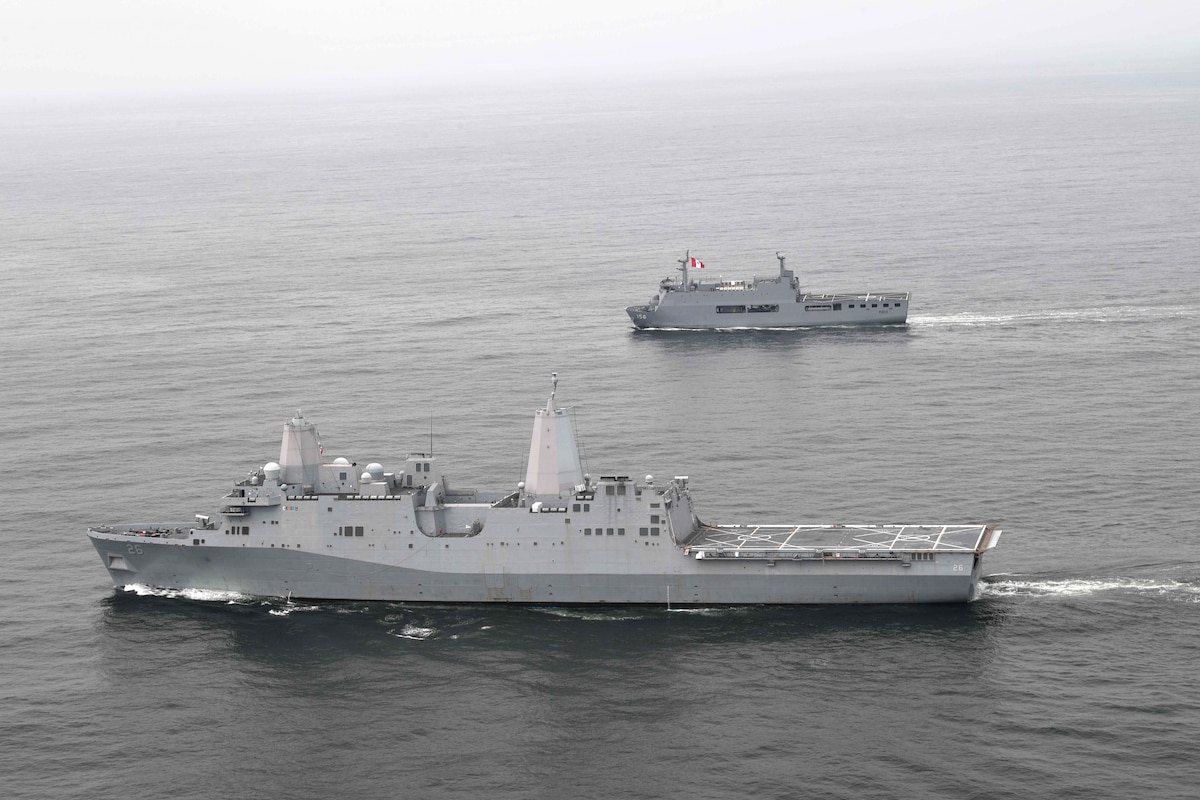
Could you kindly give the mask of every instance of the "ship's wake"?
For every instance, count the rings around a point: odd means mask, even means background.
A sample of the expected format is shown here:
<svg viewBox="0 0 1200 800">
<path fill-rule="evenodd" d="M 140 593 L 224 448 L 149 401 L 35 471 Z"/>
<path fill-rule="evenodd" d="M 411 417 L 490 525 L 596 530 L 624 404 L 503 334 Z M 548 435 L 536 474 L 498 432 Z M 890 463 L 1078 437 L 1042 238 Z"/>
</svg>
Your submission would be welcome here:
<svg viewBox="0 0 1200 800">
<path fill-rule="evenodd" d="M 429 639 L 437 632 L 435 628 L 419 626 L 409 622 L 399 629 L 389 631 L 390 634 L 398 638 L 422 641 Z"/>
<path fill-rule="evenodd" d="M 908 324 L 917 328 L 930 327 L 948 328 L 955 327 L 986 327 L 1066 322 L 1093 323 L 1127 323 L 1152 322 L 1157 320 L 1196 316 L 1198 310 L 1190 305 L 1145 307 L 1115 306 L 1078 309 L 1048 309 L 1009 313 L 987 314 L 966 312 L 946 315 L 910 315 Z"/>
<path fill-rule="evenodd" d="M 1109 577 L 1089 577 L 1040 580 L 1018 576 L 994 575 L 979 585 L 978 599 L 1022 597 L 1042 598 L 1059 597 L 1081 597 L 1112 593 L 1164 598 L 1181 602 L 1200 603 L 1200 582 L 1184 580 L 1155 578 Z"/>
<path fill-rule="evenodd" d="M 634 607 L 629 607 L 619 610 L 610 608 L 601 610 L 592 610 L 582 607 L 534 606 L 530 606 L 529 610 L 533 612 L 568 619 L 590 621 L 624 621 L 645 619 L 647 615 L 639 611 Z"/>
</svg>

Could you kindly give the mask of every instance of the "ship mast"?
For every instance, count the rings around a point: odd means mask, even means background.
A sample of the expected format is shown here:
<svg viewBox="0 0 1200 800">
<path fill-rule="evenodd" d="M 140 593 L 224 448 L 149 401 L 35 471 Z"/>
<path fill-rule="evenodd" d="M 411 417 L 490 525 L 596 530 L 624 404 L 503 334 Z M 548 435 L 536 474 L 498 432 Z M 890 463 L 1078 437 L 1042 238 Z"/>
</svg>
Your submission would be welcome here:
<svg viewBox="0 0 1200 800">
<path fill-rule="evenodd" d="M 688 281 L 687 272 L 690 261 L 690 248 L 685 254 L 685 258 L 678 261 L 680 263 L 681 279 L 681 291 L 688 291 Z"/>
<path fill-rule="evenodd" d="M 794 275 L 793 271 L 785 269 L 785 264 L 786 254 L 777 251 L 776 256 L 780 264 L 780 274 L 781 284 L 785 279 L 790 283 Z"/>
<path fill-rule="evenodd" d="M 555 401 L 558 378 L 557 373 L 551 373 L 552 389 L 545 408 L 536 411 L 525 482 L 525 491 L 528 495 L 549 497 L 558 496 L 563 492 L 583 482 L 583 474 L 574 435 L 572 421 L 565 409 L 557 409 Z"/>
</svg>

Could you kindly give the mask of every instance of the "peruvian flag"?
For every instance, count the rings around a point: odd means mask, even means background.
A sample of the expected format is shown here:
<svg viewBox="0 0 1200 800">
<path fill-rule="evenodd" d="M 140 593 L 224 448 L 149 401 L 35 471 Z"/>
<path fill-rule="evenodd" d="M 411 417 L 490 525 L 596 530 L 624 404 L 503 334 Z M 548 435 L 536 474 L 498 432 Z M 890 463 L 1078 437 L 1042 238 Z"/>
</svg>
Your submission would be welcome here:
<svg viewBox="0 0 1200 800">
<path fill-rule="evenodd" d="M 690 266 L 693 268 L 699 268 L 701 269 L 705 268 L 705 264 L 694 257 L 690 257 Z"/>
</svg>

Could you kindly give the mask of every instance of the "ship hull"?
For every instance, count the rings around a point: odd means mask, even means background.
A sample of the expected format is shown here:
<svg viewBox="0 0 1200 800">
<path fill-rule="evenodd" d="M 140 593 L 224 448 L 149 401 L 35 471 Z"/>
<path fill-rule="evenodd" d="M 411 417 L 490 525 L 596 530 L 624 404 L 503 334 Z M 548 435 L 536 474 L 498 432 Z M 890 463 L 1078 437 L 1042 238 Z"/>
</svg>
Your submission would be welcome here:
<svg viewBox="0 0 1200 800">
<path fill-rule="evenodd" d="M 140 585 L 171 589 L 199 589 L 242 593 L 249 595 L 316 599 L 450 603 L 638 604 L 706 605 L 750 604 L 960 603 L 972 600 L 979 582 L 981 560 L 975 552 L 943 553 L 928 562 L 839 558 L 779 559 L 697 559 L 671 544 L 668 569 L 652 572 L 613 569 L 611 560 L 597 559 L 595 570 L 571 558 L 575 570 L 523 571 L 519 563 L 497 563 L 480 552 L 476 569 L 448 571 L 293 550 L 192 545 L 188 539 L 131 539 L 127 535 L 90 532 L 91 539 L 116 586 Z"/>
<path fill-rule="evenodd" d="M 879 297 L 857 296 L 837 296 L 836 300 L 824 297 L 799 301 L 781 302 L 773 298 L 733 298 L 714 292 L 670 292 L 656 305 L 630 306 L 625 310 L 635 326 L 644 329 L 792 328 L 803 327 L 881 325 L 899 325 L 907 322 L 907 295 Z"/>
</svg>

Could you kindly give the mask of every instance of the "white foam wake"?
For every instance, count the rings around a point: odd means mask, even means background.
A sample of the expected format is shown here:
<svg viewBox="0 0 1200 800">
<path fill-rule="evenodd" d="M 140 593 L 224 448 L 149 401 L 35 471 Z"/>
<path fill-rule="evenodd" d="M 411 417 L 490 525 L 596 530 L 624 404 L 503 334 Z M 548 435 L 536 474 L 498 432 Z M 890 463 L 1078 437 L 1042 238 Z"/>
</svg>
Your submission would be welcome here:
<svg viewBox="0 0 1200 800">
<path fill-rule="evenodd" d="M 979 597 L 1070 597 L 1087 596 L 1111 592 L 1119 592 L 1170 597 L 1190 602 L 1200 602 L 1200 583 L 1166 579 L 1113 577 L 1061 579 L 1057 580 L 1024 580 L 1000 576 L 979 585 Z"/>
<path fill-rule="evenodd" d="M 128 584 L 123 587 L 124 591 L 136 593 L 140 596 L 154 596 L 174 599 L 179 598 L 207 602 L 224 602 L 230 604 L 243 604 L 256 601 L 254 596 L 237 592 L 187 588 L 179 589 L 166 589 L 148 586 L 141 584 Z"/>
<path fill-rule="evenodd" d="M 594 611 L 581 607 L 533 606 L 528 609 L 532 612 L 570 619 L 589 621 L 624 621 L 645 619 L 645 614 L 627 608 L 619 610 L 607 608 L 602 611 Z"/>
<path fill-rule="evenodd" d="M 277 616 L 287 616 L 293 613 L 300 612 L 317 611 L 321 608 L 315 605 L 301 606 L 293 604 L 289 602 L 285 605 L 277 608 L 270 609 L 268 613 Z"/>
<path fill-rule="evenodd" d="M 425 640 L 431 638 L 436 632 L 434 628 L 430 627 L 422 627 L 410 623 L 405 625 L 398 631 L 391 632 L 399 638 L 403 638 L 415 640 Z"/>
<path fill-rule="evenodd" d="M 910 326 L 948 327 L 959 326 L 965 327 L 1003 325 L 1045 322 L 1131 322 L 1191 316 L 1197 315 L 1197 309 L 1189 306 L 1141 307 L 1110 306 L 1106 307 L 1078 309 L 1048 309 L 1017 313 L 983 314 L 967 312 L 947 315 L 911 315 L 908 320 Z"/>
</svg>

